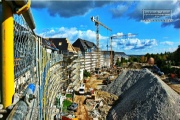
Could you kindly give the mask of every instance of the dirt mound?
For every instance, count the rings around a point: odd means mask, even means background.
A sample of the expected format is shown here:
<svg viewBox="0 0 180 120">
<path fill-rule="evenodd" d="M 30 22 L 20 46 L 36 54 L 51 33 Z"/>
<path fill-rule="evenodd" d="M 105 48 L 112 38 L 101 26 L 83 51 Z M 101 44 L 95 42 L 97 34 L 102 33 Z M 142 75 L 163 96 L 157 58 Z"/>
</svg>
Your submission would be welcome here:
<svg viewBox="0 0 180 120">
<path fill-rule="evenodd" d="M 128 66 L 128 68 L 139 69 L 143 68 L 141 67 L 143 66 L 139 63 L 130 63 Z"/>
<path fill-rule="evenodd" d="M 96 97 L 98 98 L 105 99 L 103 100 L 107 102 L 106 103 L 110 104 L 115 101 L 119 99 L 118 98 L 116 95 L 108 93 L 108 92 L 98 90 L 94 93 L 96 93 Z"/>
<path fill-rule="evenodd" d="M 109 120 L 125 120 L 138 119 L 136 120 L 142 119 L 155 120 L 153 119 L 164 120 L 179 120 L 180 118 L 180 96 L 167 85 L 159 78 L 151 73 L 148 69 L 144 69 L 140 70 L 137 70 L 123 71 L 121 75 L 115 80 L 105 88 L 103 88 L 104 90 L 116 95 L 120 97 L 119 98 L 113 106 L 111 110 L 109 112 L 107 118 Z"/>
</svg>

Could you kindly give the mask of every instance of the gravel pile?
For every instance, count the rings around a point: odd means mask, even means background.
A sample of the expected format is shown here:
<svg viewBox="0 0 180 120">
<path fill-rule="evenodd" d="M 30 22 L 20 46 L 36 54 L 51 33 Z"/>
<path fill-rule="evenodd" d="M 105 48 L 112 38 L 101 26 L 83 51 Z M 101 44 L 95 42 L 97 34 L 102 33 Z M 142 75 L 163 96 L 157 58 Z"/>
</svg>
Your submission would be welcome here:
<svg viewBox="0 0 180 120">
<path fill-rule="evenodd" d="M 119 77 L 106 87 L 102 89 L 118 96 L 119 96 L 119 98 L 108 113 L 107 120 L 179 120 L 180 118 L 180 96 L 175 92 L 159 78 L 152 73 L 147 69 L 142 69 L 140 70 L 130 70 L 128 71 L 124 70 L 120 76 L 119 74 Z"/>
</svg>

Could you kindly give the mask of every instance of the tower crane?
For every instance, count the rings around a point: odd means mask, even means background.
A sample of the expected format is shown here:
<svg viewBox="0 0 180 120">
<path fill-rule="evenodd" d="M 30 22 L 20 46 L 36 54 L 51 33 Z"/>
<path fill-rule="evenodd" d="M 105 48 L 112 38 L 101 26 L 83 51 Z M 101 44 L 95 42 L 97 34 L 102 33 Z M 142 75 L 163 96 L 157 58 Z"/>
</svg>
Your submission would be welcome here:
<svg viewBox="0 0 180 120">
<path fill-rule="evenodd" d="M 113 66 L 113 62 L 112 51 L 112 39 L 116 39 L 124 36 L 127 37 L 129 37 L 137 35 L 138 34 L 125 34 L 121 35 L 115 35 L 110 37 L 111 51 L 110 55 L 111 53 L 110 57 L 111 61 L 110 60 L 111 64 L 111 68 Z"/>
<path fill-rule="evenodd" d="M 99 69 L 100 65 L 100 59 L 99 46 L 99 25 L 103 26 L 105 28 L 110 31 L 112 31 L 112 30 L 100 22 L 98 16 L 94 17 L 93 15 L 91 18 L 92 22 L 95 22 L 96 30 L 96 40 L 97 48 L 97 52 L 98 56 L 97 54 L 98 61 L 96 65 L 96 68 Z"/>
</svg>

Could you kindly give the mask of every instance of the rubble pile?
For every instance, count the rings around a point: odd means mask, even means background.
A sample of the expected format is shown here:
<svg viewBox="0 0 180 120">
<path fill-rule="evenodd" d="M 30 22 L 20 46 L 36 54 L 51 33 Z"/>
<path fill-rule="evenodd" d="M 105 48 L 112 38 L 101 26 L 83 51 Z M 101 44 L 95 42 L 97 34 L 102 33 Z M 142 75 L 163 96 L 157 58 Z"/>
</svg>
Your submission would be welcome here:
<svg viewBox="0 0 180 120">
<path fill-rule="evenodd" d="M 143 69 L 139 70 L 128 70 L 130 71 L 123 70 L 116 80 L 115 80 L 110 84 L 106 87 L 103 88 L 103 90 L 107 91 L 118 96 L 119 96 L 119 98 L 113 105 L 108 114 L 106 118 L 108 120 L 113 120 L 140 119 L 145 119 L 152 120 L 156 119 L 165 120 L 176 120 L 180 119 L 180 96 L 159 78 L 148 70 L 149 69 Z"/>
<path fill-rule="evenodd" d="M 106 117 L 109 111 L 112 106 L 111 106 L 114 102 L 114 101 L 118 100 L 118 97 L 116 95 L 112 94 L 109 93 L 104 91 L 96 90 L 95 93 L 95 99 L 88 99 L 88 97 L 85 101 L 85 105 L 89 115 L 92 118 L 96 118 L 104 120 Z"/>
<path fill-rule="evenodd" d="M 95 92 L 96 96 L 96 99 L 103 99 L 104 102 L 110 105 L 119 98 L 117 97 L 119 96 L 113 95 L 115 94 L 111 94 L 109 93 L 104 91 L 96 90 Z"/>
</svg>

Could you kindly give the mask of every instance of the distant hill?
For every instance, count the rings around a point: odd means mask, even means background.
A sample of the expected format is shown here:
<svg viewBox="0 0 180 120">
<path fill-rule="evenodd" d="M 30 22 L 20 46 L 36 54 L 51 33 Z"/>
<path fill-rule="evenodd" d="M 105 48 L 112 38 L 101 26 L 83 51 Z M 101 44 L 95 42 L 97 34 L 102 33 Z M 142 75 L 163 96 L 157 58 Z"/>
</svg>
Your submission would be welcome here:
<svg viewBox="0 0 180 120">
<path fill-rule="evenodd" d="M 140 57 L 145 55 L 126 55 L 128 56 L 132 57 L 130 56 L 135 57 Z"/>
</svg>

